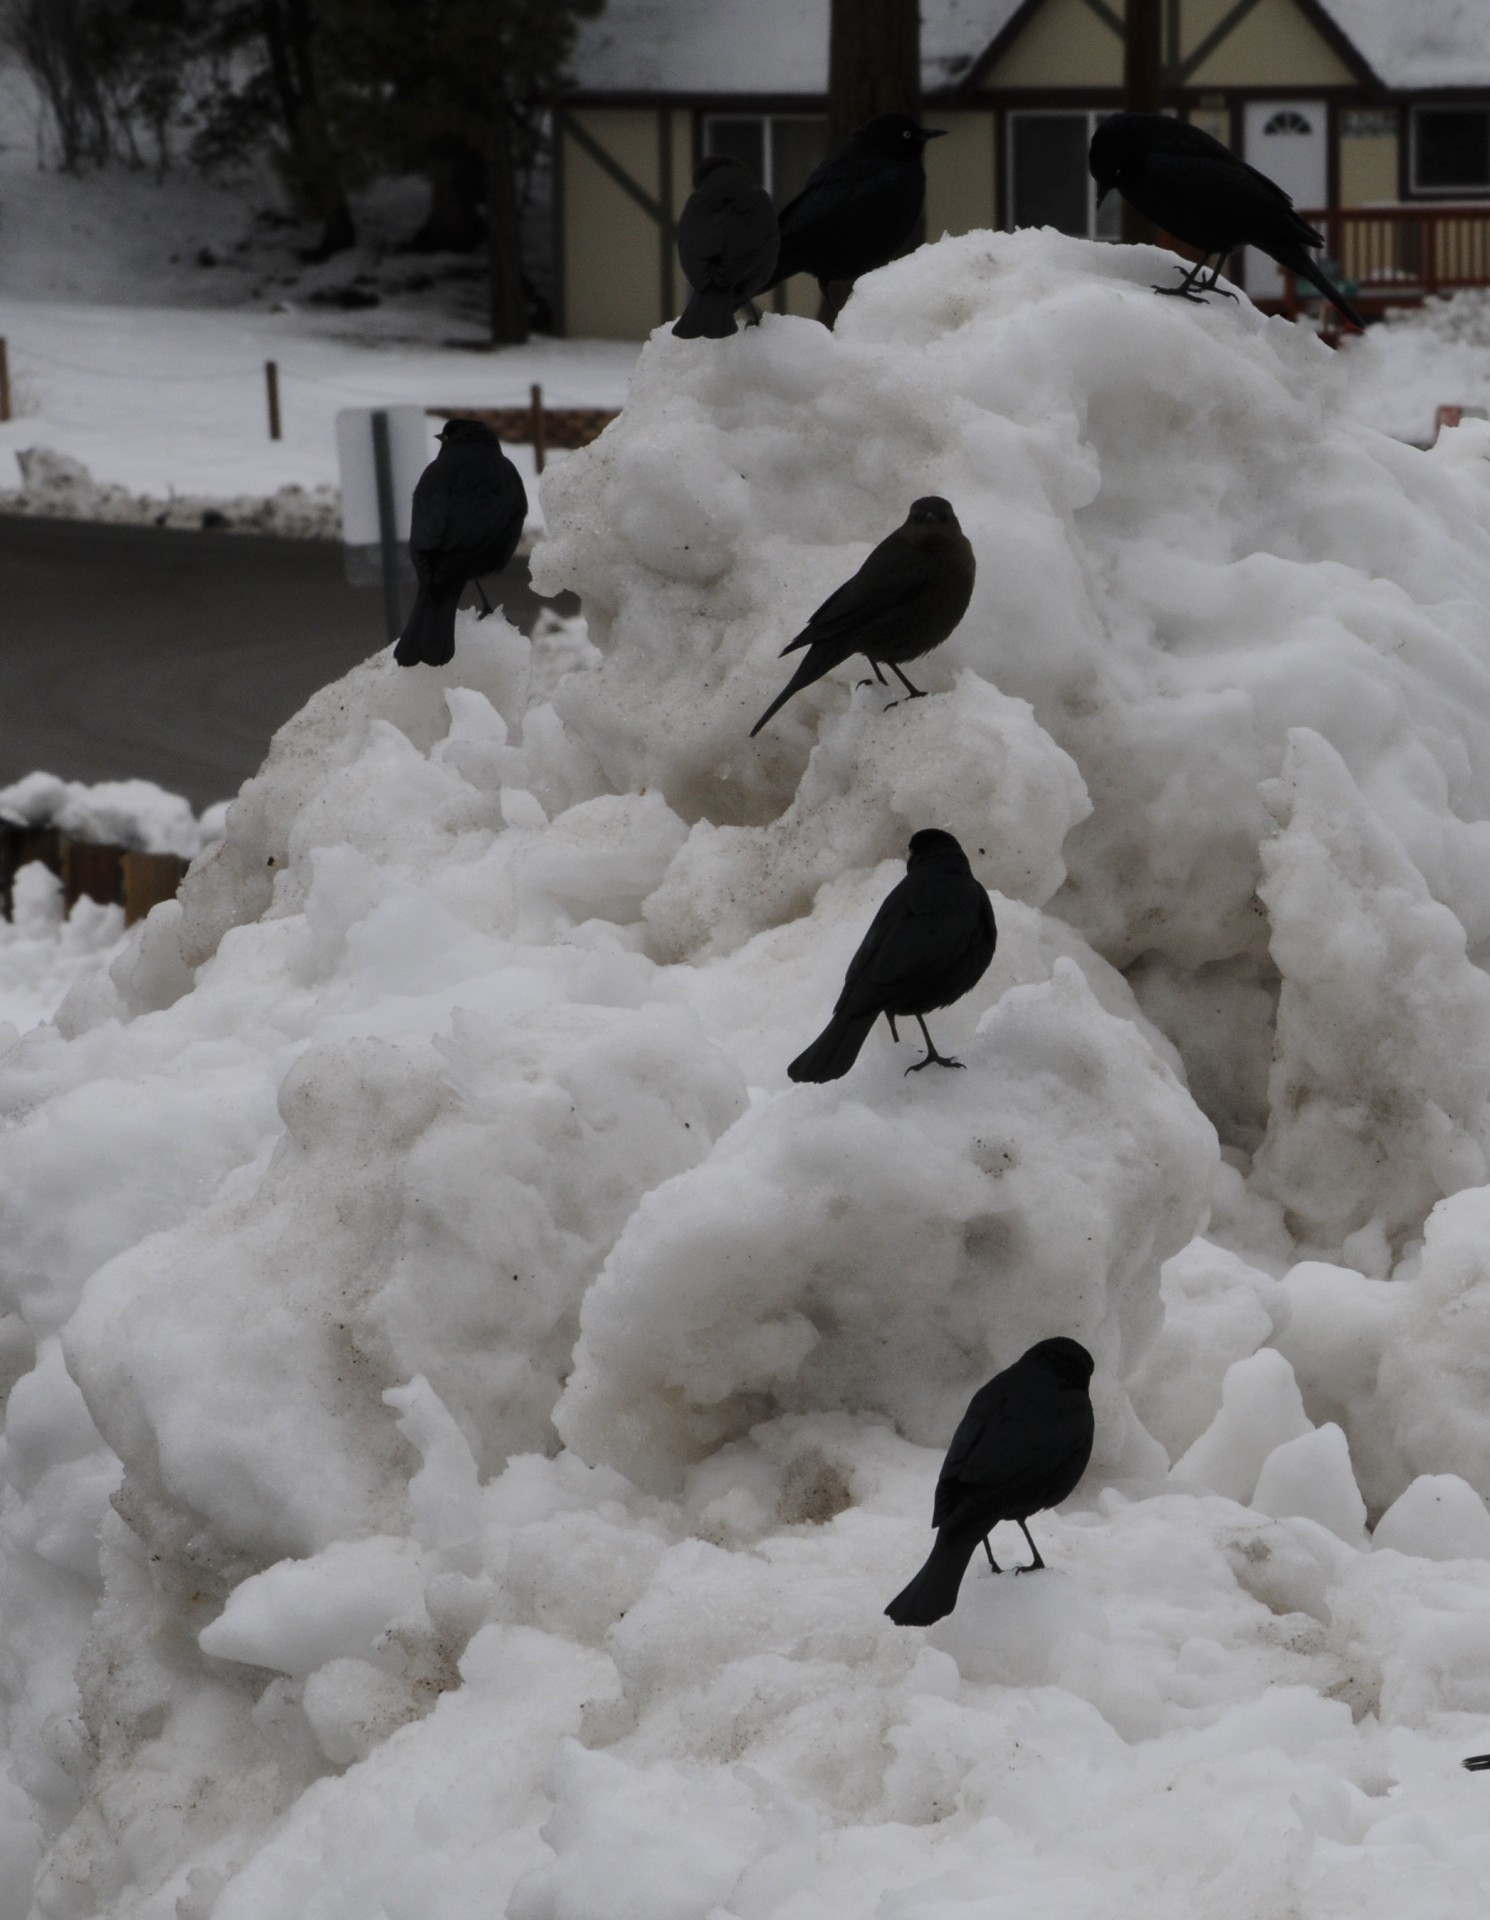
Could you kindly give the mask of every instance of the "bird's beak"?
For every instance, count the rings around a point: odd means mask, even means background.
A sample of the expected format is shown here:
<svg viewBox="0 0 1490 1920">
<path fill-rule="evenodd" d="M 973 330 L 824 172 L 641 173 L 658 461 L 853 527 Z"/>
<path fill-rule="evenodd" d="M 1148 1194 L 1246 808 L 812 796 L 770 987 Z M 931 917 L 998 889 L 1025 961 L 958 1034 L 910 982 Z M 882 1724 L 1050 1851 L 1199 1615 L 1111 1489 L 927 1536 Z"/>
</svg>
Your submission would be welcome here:
<svg viewBox="0 0 1490 1920">
<path fill-rule="evenodd" d="M 1111 190 L 1111 182 L 1104 184 L 1099 183 L 1099 190 L 1097 195 L 1096 204 L 1099 209 L 1107 195 Z"/>
<path fill-rule="evenodd" d="M 922 131 L 924 139 L 928 141 L 939 137 L 943 137 L 951 130 L 934 128 L 923 128 Z"/>
</svg>

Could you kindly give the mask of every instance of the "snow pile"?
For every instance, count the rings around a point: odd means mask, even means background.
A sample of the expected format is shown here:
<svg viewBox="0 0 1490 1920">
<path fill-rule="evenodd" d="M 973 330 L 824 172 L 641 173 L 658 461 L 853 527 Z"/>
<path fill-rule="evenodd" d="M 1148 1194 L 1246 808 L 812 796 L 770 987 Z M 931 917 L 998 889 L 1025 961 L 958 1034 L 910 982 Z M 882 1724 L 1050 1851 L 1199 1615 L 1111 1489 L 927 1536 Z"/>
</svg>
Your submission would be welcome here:
<svg viewBox="0 0 1490 1920">
<path fill-rule="evenodd" d="M 1280 320 L 1153 299 L 1154 256 L 1025 232 L 941 242 L 863 284 L 835 333 L 781 318 L 725 344 L 652 341 L 622 420 L 548 479 L 538 584 L 582 593 L 589 635 L 463 619 L 449 669 L 360 665 L 290 721 L 181 889 L 41 1028 L 0 1052 L 5 1497 L 0 1517 L 0 1654 L 9 1772 L 0 1788 L 0 1903 L 53 1920 L 400 1920 L 927 1916 L 999 1902 L 1012 1915 L 1478 1913 L 1487 1892 L 1483 1784 L 1457 1769 L 1490 1714 L 1490 1175 L 1482 963 L 1490 936 L 1490 486 L 1473 429 L 1426 458 L 1352 421 L 1346 364 Z M 1100 1446 L 1074 1501 L 1034 1525 L 1052 1570 L 1030 1581 L 971 1574 L 957 1613 L 928 1633 L 894 1629 L 880 1609 L 922 1559 L 938 1458 L 970 1390 L 1035 1339 L 1060 1331 L 1093 1348 Z M 994 894 L 1000 949 L 977 991 L 933 1023 L 967 1072 L 913 1077 L 882 1030 L 843 1082 L 795 1089 L 784 1065 L 819 1026 L 913 828 L 951 826 Z M 951 497 L 979 556 L 965 625 L 923 668 L 930 697 L 886 711 L 850 661 L 747 740 L 804 615 L 926 491 Z"/>
<path fill-rule="evenodd" d="M 0 822 L 30 828 L 55 828 L 66 838 L 151 853 L 172 853 L 191 860 L 211 841 L 222 836 L 225 802 L 209 809 L 199 821 L 185 799 L 143 779 L 91 783 L 69 781 L 39 770 L 0 790 Z"/>
<path fill-rule="evenodd" d="M 223 498 L 171 494 L 166 500 L 137 494 L 119 485 L 97 483 L 82 462 L 42 446 L 15 449 L 21 483 L 17 491 L 0 493 L 0 511 L 46 517 L 182 529 L 257 533 L 308 539 L 334 539 L 340 537 L 340 495 L 333 487 L 282 486 L 268 496 L 241 495 Z"/>
<path fill-rule="evenodd" d="M 14 1039 L 15 1034 L 50 1019 L 76 981 L 117 957 L 124 939 L 123 908 L 80 897 L 69 914 L 64 912 L 62 882 L 39 862 L 28 862 L 14 875 L 11 918 L 0 918 L 0 1050 Z"/>
</svg>

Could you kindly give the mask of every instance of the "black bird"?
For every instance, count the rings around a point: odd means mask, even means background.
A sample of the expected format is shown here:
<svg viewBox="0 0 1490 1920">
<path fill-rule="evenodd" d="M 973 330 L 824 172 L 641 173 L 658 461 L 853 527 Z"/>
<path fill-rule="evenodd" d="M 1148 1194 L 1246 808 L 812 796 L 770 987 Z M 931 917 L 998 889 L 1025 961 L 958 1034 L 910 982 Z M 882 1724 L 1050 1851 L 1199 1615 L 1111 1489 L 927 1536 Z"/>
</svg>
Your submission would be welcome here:
<svg viewBox="0 0 1490 1920">
<path fill-rule="evenodd" d="M 444 664 L 454 655 L 454 614 L 466 583 L 476 581 L 485 613 L 492 611 L 478 577 L 505 568 L 515 552 L 528 510 L 523 480 L 487 424 L 471 419 L 450 419 L 440 432 L 441 450 L 423 472 L 414 488 L 409 551 L 418 583 L 417 596 L 393 656 L 399 665 Z"/>
<path fill-rule="evenodd" d="M 955 1433 L 936 1485 L 933 1516 L 938 1538 L 918 1575 L 886 1606 L 885 1613 L 899 1625 L 929 1625 L 953 1611 L 966 1568 L 981 1539 L 993 1571 L 999 1572 L 987 1536 L 1000 1520 L 1017 1520 L 1034 1555 L 1029 1570 L 1045 1567 L 1025 1523 L 1032 1513 L 1060 1504 L 1076 1487 L 1089 1462 L 1094 1440 L 1094 1422 L 1088 1387 L 1095 1366 L 1088 1350 L 1074 1339 L 1058 1337 L 1039 1342 L 974 1395 Z"/>
<path fill-rule="evenodd" d="M 969 604 L 975 579 L 975 558 L 949 502 L 931 495 L 914 501 L 905 522 L 873 550 L 855 575 L 836 590 L 811 616 L 806 627 L 782 651 L 782 656 L 806 647 L 807 653 L 794 676 L 751 729 L 753 738 L 795 692 L 819 679 L 855 653 L 865 653 L 882 685 L 881 663 L 888 665 L 913 699 L 925 695 L 901 672 L 901 663 L 916 660 L 944 641 L 959 624 Z"/>
<path fill-rule="evenodd" d="M 1324 246 L 1324 238 L 1298 215 L 1288 194 L 1264 174 L 1237 158 L 1221 143 L 1196 126 L 1166 115 L 1117 113 L 1100 123 L 1089 146 L 1089 169 L 1097 185 L 1099 202 L 1111 188 L 1166 232 L 1203 253 L 1178 286 L 1154 288 L 1156 292 L 1196 300 L 1213 289 L 1235 298 L 1218 284 L 1222 263 L 1238 245 L 1252 245 L 1311 283 L 1359 330 L 1365 323 L 1306 251 Z M 1216 262 L 1207 281 L 1200 278 L 1213 256 Z"/>
<path fill-rule="evenodd" d="M 966 854 L 954 836 L 939 829 L 922 829 L 911 836 L 906 875 L 883 901 L 851 962 L 830 1024 L 787 1069 L 792 1081 L 825 1082 L 842 1077 L 852 1067 L 877 1017 L 884 1012 L 897 1043 L 896 1017 L 915 1016 L 921 1028 L 928 1054 L 905 1071 L 916 1072 L 933 1062 L 955 1069 L 963 1064 L 936 1052 L 923 1015 L 956 1002 L 977 983 L 989 966 L 996 946 L 996 925 L 988 894 L 972 873 Z"/>
<path fill-rule="evenodd" d="M 735 332 L 735 311 L 770 284 L 778 249 L 777 215 L 769 195 L 752 181 L 744 164 L 730 156 L 712 155 L 700 160 L 694 174 L 694 188 L 678 220 L 677 241 L 680 264 L 694 294 L 672 330 L 680 338 L 726 338 Z"/>
<path fill-rule="evenodd" d="M 771 285 L 799 273 L 813 274 L 826 295 L 828 282 L 849 282 L 895 258 L 912 235 L 923 210 L 925 193 L 924 147 L 947 130 L 924 127 L 902 114 L 881 114 L 856 131 L 841 151 L 825 160 L 811 174 L 802 190 L 779 214 L 780 248 Z"/>
</svg>

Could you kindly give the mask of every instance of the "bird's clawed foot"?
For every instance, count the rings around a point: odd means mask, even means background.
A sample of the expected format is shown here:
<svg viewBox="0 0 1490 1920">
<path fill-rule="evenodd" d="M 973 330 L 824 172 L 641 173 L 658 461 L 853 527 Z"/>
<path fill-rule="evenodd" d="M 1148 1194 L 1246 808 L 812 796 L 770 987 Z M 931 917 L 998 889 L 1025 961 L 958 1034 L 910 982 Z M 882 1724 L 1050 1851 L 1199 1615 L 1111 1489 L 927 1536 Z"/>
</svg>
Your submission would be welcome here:
<svg viewBox="0 0 1490 1920">
<path fill-rule="evenodd" d="M 1163 286 L 1154 284 L 1152 289 L 1155 293 L 1169 297 L 1181 297 L 1194 304 L 1206 304 L 1204 296 L 1192 290 L 1189 282 L 1178 286 Z"/>
<path fill-rule="evenodd" d="M 928 697 L 926 690 L 912 688 L 909 693 L 886 704 L 882 711 L 887 712 L 900 704 L 907 703 L 912 699 Z"/>
<path fill-rule="evenodd" d="M 996 1574 L 1002 1573 L 1002 1569 L 993 1557 L 989 1538 L 985 1534 L 983 1541 L 990 1568 Z M 1465 1762 L 1466 1766 L 1471 1763 Z"/>
<path fill-rule="evenodd" d="M 906 1074 L 917 1072 L 934 1063 L 948 1068 L 965 1070 L 965 1063 L 953 1058 L 942 1056 L 932 1048 L 925 1058 L 906 1069 Z"/>
</svg>

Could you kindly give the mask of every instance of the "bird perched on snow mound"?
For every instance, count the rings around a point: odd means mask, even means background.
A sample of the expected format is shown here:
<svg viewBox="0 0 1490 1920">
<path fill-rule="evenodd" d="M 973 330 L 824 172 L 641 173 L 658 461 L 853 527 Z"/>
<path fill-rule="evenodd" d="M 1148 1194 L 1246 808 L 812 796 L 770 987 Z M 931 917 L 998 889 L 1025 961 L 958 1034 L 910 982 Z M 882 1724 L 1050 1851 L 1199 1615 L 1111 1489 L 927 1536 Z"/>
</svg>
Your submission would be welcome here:
<svg viewBox="0 0 1490 1920">
<path fill-rule="evenodd" d="M 413 493 L 410 551 L 419 591 L 393 656 L 400 665 L 447 663 L 454 654 L 454 616 L 465 585 L 482 575 L 503 570 L 513 557 L 526 519 L 527 499 L 523 481 L 490 427 L 475 419 L 450 419 L 440 432 L 441 450 L 420 476 Z"/>
<path fill-rule="evenodd" d="M 936 1053 L 923 1014 L 954 1003 L 974 986 L 989 966 L 996 946 L 996 924 L 987 892 L 973 875 L 966 855 L 954 835 L 938 829 L 923 829 L 910 839 L 906 877 L 887 895 L 850 964 L 830 1025 L 787 1069 L 792 1081 L 826 1082 L 841 1077 L 852 1067 L 876 1019 L 884 1012 L 897 1042 L 896 1017 L 916 1017 L 928 1049 L 926 1057 L 905 1071 L 915 1072 L 934 1062 L 951 1068 L 962 1064 Z"/>
<path fill-rule="evenodd" d="M 849 282 L 895 258 L 912 236 L 923 209 L 926 185 L 923 158 L 925 146 L 946 130 L 923 127 L 903 114 L 881 114 L 856 132 L 841 151 L 829 157 L 812 172 L 801 192 L 782 209 L 779 217 L 780 247 L 771 286 L 799 272 L 813 275 L 825 293 L 829 282 Z"/>
<path fill-rule="evenodd" d="M 1032 1570 L 1045 1566 L 1025 1523 L 1032 1514 L 1060 1503 L 1076 1488 L 1089 1462 L 1095 1434 L 1089 1387 L 1095 1364 L 1086 1348 L 1072 1338 L 1058 1337 L 1039 1342 L 974 1395 L 955 1433 L 938 1479 L 932 1512 L 937 1539 L 923 1568 L 884 1610 L 899 1625 L 929 1625 L 953 1611 L 966 1568 L 981 1539 L 994 1572 L 999 1572 L 986 1536 L 1000 1520 L 1017 1520 L 1032 1551 Z"/>
<path fill-rule="evenodd" d="M 932 495 L 914 501 L 905 522 L 874 549 L 853 577 L 836 590 L 811 616 L 805 628 L 782 651 L 782 657 L 803 648 L 808 650 L 795 675 L 750 730 L 753 738 L 791 696 L 860 651 L 868 658 L 882 685 L 881 664 L 889 665 L 912 699 L 923 696 L 901 670 L 901 664 L 918 659 L 945 640 L 961 621 L 971 598 L 976 573 L 973 551 L 948 501 Z"/>
<path fill-rule="evenodd" d="M 1250 244 L 1313 284 L 1358 329 L 1365 325 L 1340 292 L 1311 259 L 1308 249 L 1323 247 L 1325 238 L 1298 215 L 1288 194 L 1272 180 L 1238 158 L 1202 129 L 1167 115 L 1118 113 L 1100 123 L 1089 146 L 1089 167 L 1101 198 L 1113 189 L 1166 232 L 1202 252 L 1202 258 L 1175 287 L 1156 287 L 1154 291 L 1195 300 L 1217 287 L 1222 263 L 1236 247 Z M 1216 263 L 1209 280 L 1199 279 L 1213 256 Z"/>
<path fill-rule="evenodd" d="M 700 160 L 694 174 L 694 188 L 679 218 L 677 232 L 679 261 L 694 294 L 671 331 L 680 338 L 726 338 L 735 332 L 735 311 L 770 284 L 778 250 L 777 216 L 769 195 L 753 182 L 744 164 L 730 156 L 712 155 Z"/>
</svg>

